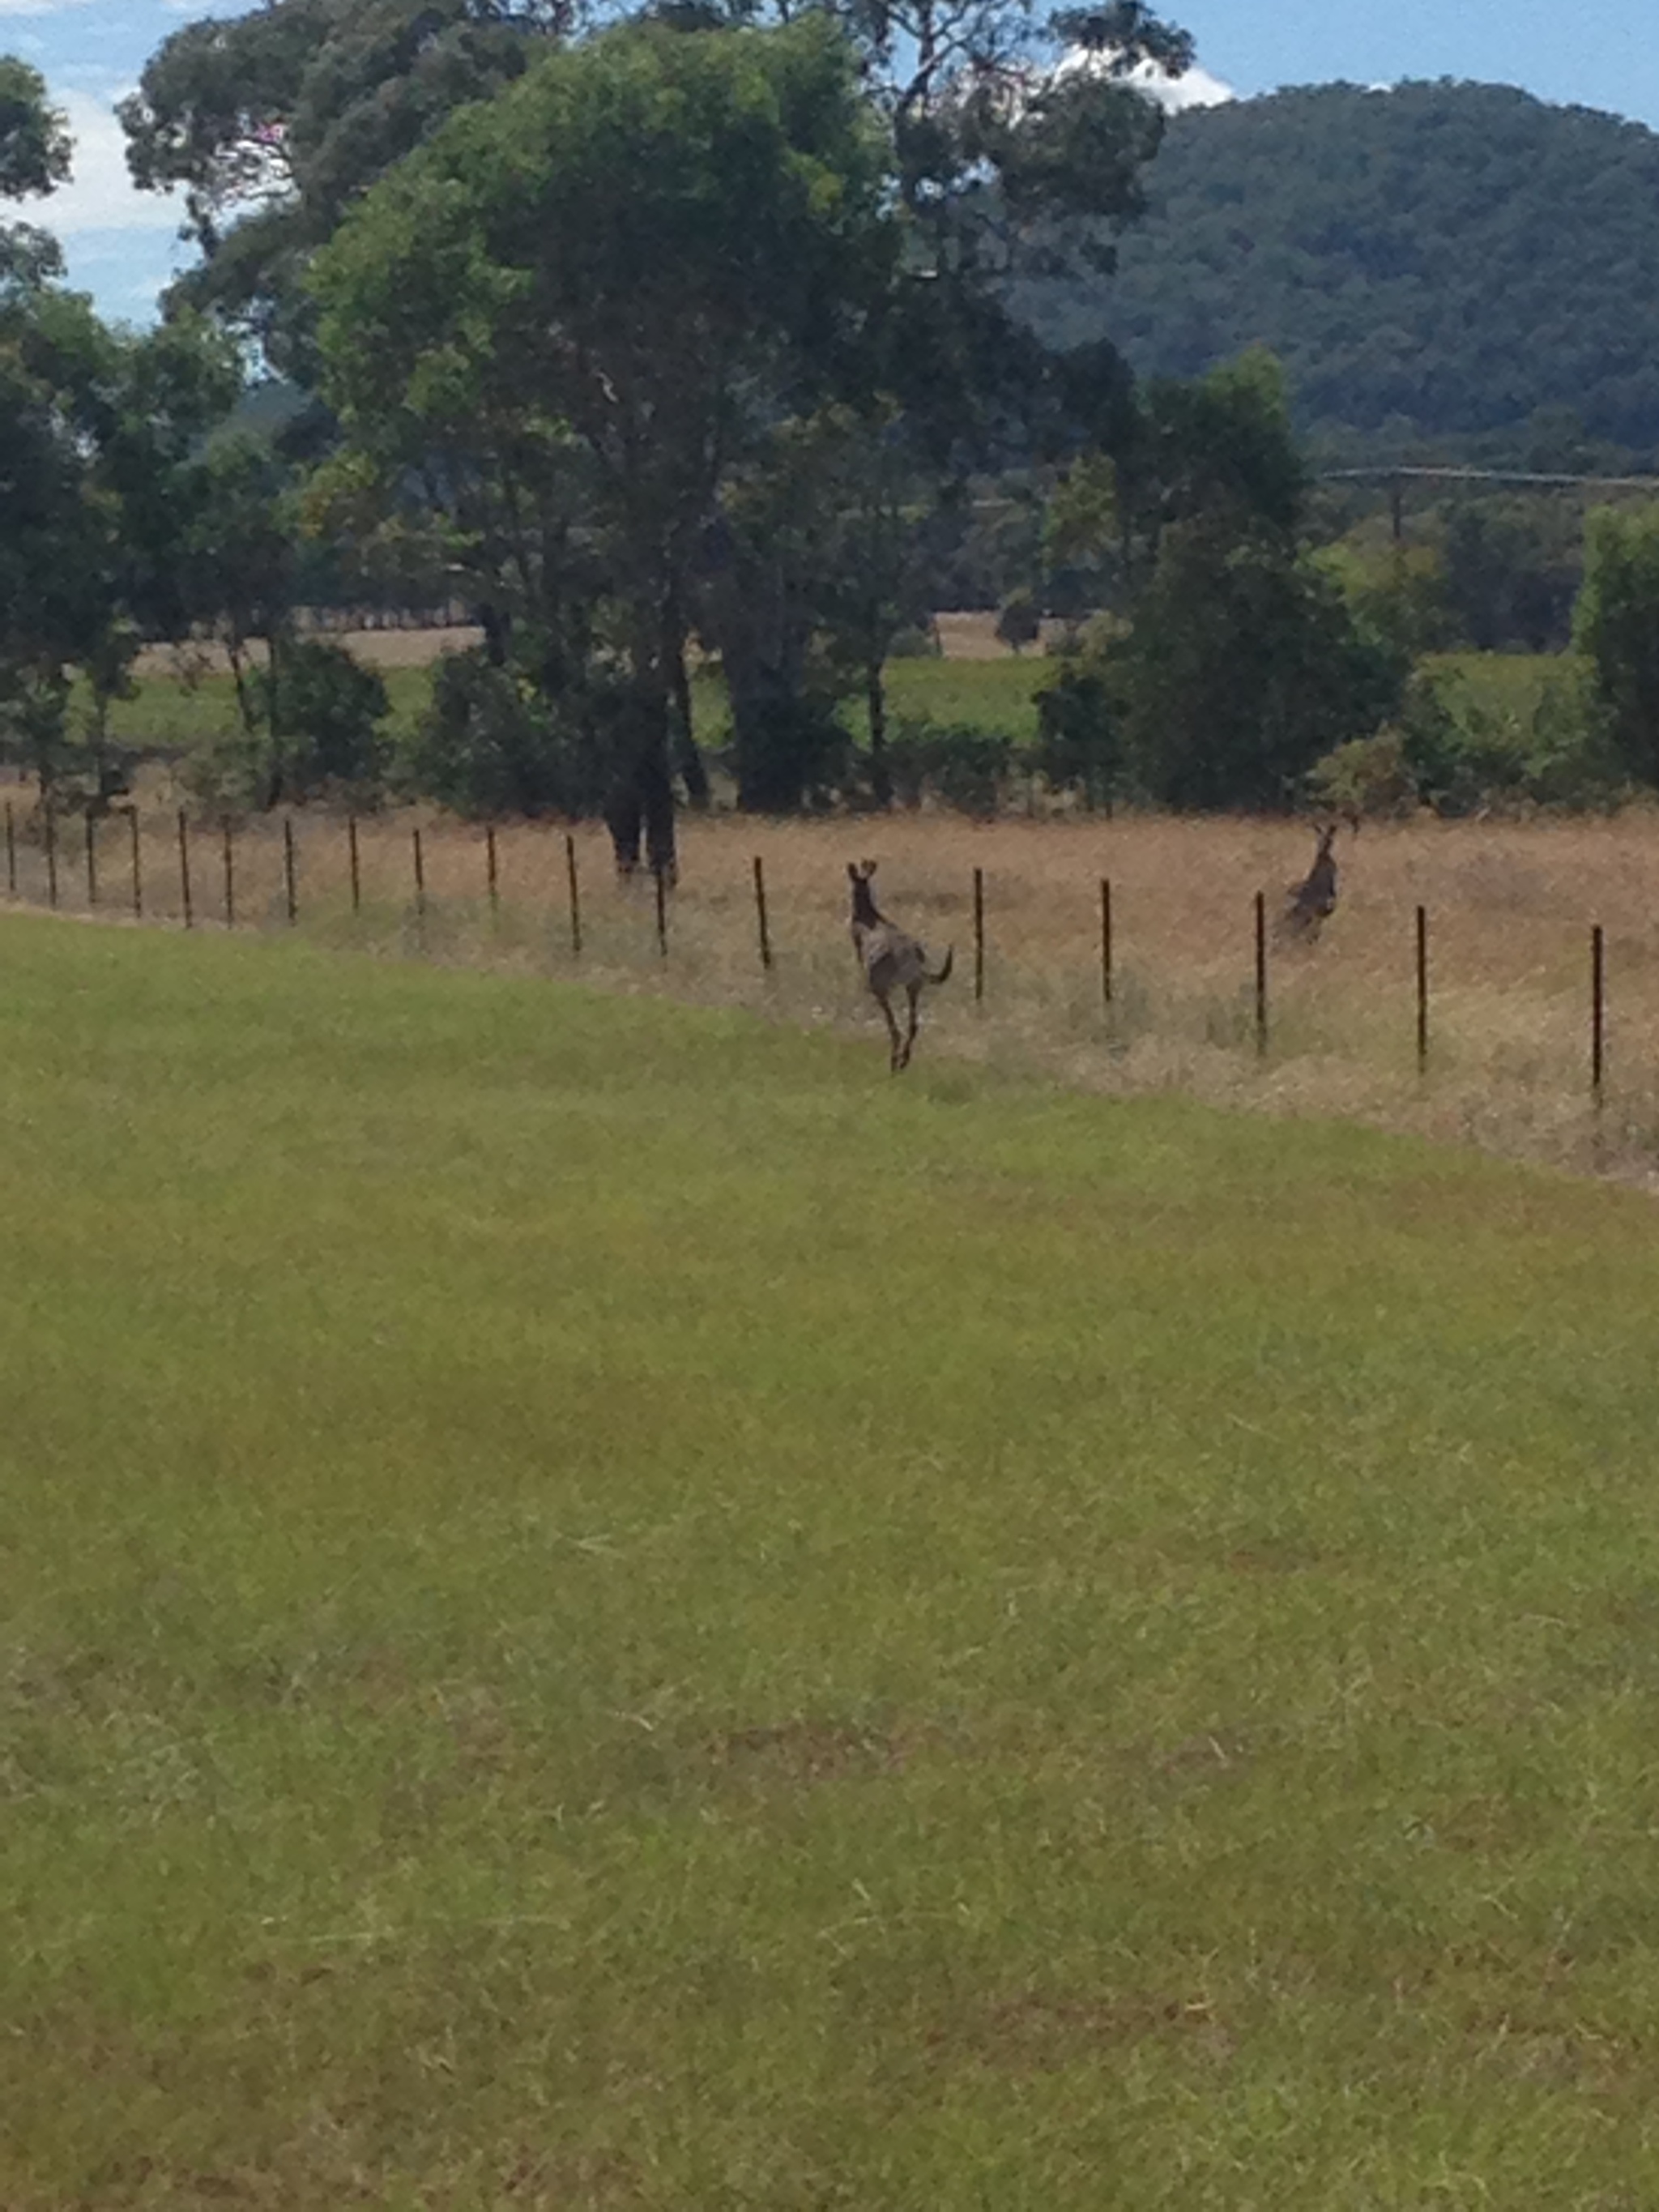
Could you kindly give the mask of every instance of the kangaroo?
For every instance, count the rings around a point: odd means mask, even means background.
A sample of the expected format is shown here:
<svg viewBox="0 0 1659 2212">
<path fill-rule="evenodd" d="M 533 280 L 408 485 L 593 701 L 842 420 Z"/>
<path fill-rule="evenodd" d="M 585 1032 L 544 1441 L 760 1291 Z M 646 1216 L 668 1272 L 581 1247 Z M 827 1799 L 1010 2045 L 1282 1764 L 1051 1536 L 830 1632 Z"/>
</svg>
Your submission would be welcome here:
<svg viewBox="0 0 1659 2212">
<path fill-rule="evenodd" d="M 870 885 L 877 863 L 867 860 L 847 866 L 852 890 L 851 935 L 869 988 L 880 1006 L 889 1030 L 890 1043 L 890 1072 L 896 1073 L 908 1066 L 919 1025 L 919 1002 L 924 985 L 942 985 L 951 974 L 954 947 L 948 948 L 937 974 L 927 969 L 925 949 L 919 940 L 901 930 L 878 912 Z M 902 1036 L 891 1005 L 892 993 L 902 988 L 908 1000 L 908 1026 Z"/>
<path fill-rule="evenodd" d="M 1308 942 L 1316 939 L 1324 922 L 1329 918 L 1337 903 L 1338 871 L 1333 849 L 1339 825 L 1332 822 L 1320 832 L 1316 860 L 1305 878 L 1289 887 L 1287 904 L 1279 922 L 1281 934 Z"/>
</svg>

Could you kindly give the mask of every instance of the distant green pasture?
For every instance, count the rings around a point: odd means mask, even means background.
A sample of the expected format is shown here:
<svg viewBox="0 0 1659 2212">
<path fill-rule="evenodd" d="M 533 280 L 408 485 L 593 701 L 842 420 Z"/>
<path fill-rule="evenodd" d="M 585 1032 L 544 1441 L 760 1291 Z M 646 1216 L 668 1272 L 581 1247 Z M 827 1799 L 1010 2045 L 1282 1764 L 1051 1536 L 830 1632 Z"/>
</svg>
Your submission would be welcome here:
<svg viewBox="0 0 1659 2212">
<path fill-rule="evenodd" d="M 1109 1104 L 926 1061 L 892 1083 L 881 1045 L 543 982 L 373 963 L 305 946 L 0 920 L 0 1111 L 4 1112 L 0 1726 L 0 2201 L 14 2212 L 74 2206 L 986 2208 L 1641 2206 L 1659 2201 L 1651 2056 L 1659 2033 L 1656 1238 L 1650 1200 L 1334 1125 L 1231 1119 L 1171 1100 Z"/>
<path fill-rule="evenodd" d="M 895 716 L 919 716 L 990 727 L 1024 739 L 1036 731 L 1031 695 L 1047 672 L 1042 655 L 980 662 L 927 659 L 896 660 L 888 669 L 890 709 Z M 235 727 L 237 710 L 234 684 L 228 674 L 212 673 L 187 684 L 170 674 L 155 672 L 141 678 L 135 698 L 117 703 L 110 717 L 112 732 L 119 741 L 145 747 L 187 748 Z M 718 746 L 729 733 L 729 713 L 723 683 L 713 672 L 699 674 L 693 687 L 700 741 Z M 381 670 L 391 698 L 392 731 L 410 726 L 428 696 L 428 671 L 414 667 Z M 848 704 L 849 722 L 858 731 L 866 727 L 861 705 Z"/>
<path fill-rule="evenodd" d="M 910 658 L 891 663 L 887 672 L 890 712 L 896 717 L 921 717 L 994 729 L 1024 742 L 1036 732 L 1033 696 L 1051 665 L 1040 653 L 988 660 Z M 187 685 L 167 674 L 145 676 L 133 701 L 118 703 L 112 716 L 112 732 L 123 742 L 162 748 L 188 747 L 234 726 L 237 708 L 229 676 L 212 674 Z M 1434 656 L 1430 665 L 1458 674 L 1473 697 L 1492 708 L 1529 717 L 1547 683 L 1569 664 L 1553 656 L 1462 653 Z M 711 672 L 700 673 L 693 685 L 699 740 L 718 747 L 729 735 L 729 711 L 720 677 Z M 428 671 L 414 667 L 382 670 L 391 699 L 392 731 L 410 726 L 428 696 Z M 860 702 L 848 702 L 848 722 L 860 733 L 866 727 Z"/>
</svg>

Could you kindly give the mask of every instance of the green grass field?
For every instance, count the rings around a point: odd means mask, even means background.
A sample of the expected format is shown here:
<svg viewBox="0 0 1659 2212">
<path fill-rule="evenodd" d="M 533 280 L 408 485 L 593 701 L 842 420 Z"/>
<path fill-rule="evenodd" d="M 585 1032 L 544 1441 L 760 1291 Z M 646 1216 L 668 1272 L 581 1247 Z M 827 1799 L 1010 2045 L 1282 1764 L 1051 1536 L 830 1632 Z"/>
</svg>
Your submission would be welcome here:
<svg viewBox="0 0 1659 2212">
<path fill-rule="evenodd" d="M 981 660 L 921 658 L 896 660 L 886 672 L 890 714 L 981 726 L 1026 741 L 1036 735 L 1033 695 L 1050 670 L 1039 652 L 1019 656 Z M 112 709 L 110 729 L 118 741 L 143 747 L 189 748 L 234 727 L 236 713 L 234 687 L 228 674 L 208 674 L 188 685 L 165 673 L 150 673 L 141 679 L 135 696 Z M 1461 676 L 1469 698 L 1494 709 L 1530 714 L 1552 673 L 1565 665 L 1553 656 L 1462 653 L 1433 656 L 1431 665 Z M 410 729 L 428 696 L 428 673 L 422 666 L 382 668 L 391 704 L 389 727 L 393 734 Z M 729 737 L 729 715 L 722 682 L 712 672 L 699 675 L 695 685 L 695 711 L 700 743 L 717 748 Z M 860 704 L 848 702 L 848 726 L 860 735 L 866 726 Z M 419 650 L 419 635 L 410 634 L 410 649 Z"/>
<path fill-rule="evenodd" d="M 896 716 L 918 716 L 989 727 L 1024 739 L 1036 734 L 1036 714 L 1031 696 L 1048 670 L 1042 655 L 1029 653 L 1018 659 L 976 661 L 921 658 L 894 661 L 887 672 L 890 711 Z M 152 672 L 140 678 L 134 698 L 114 704 L 109 721 L 112 735 L 122 744 L 169 749 L 198 745 L 236 726 L 234 685 L 228 673 L 210 673 L 188 684 L 168 674 Z M 425 667 L 382 668 L 390 702 L 389 726 L 394 733 L 411 727 L 429 695 Z M 729 715 L 722 682 L 707 672 L 695 684 L 695 709 L 700 741 L 713 747 L 724 744 L 729 733 Z M 849 726 L 859 732 L 865 726 L 860 708 L 848 704 Z M 410 647 L 418 650 L 419 636 L 410 635 Z"/>
<path fill-rule="evenodd" d="M 0 1103 L 6 1127 L 0 1683 L 0 2202 L 11 2212 L 138 2206 L 1096 2208 L 1640 2207 L 1659 2202 L 1659 1534 L 1655 1216 L 1644 1199 L 1317 1121 L 1286 1127 L 1170 1101 L 1094 1102 L 926 1060 L 893 1085 L 879 1044 L 554 984 L 12 915 L 0 925 Z"/>
</svg>

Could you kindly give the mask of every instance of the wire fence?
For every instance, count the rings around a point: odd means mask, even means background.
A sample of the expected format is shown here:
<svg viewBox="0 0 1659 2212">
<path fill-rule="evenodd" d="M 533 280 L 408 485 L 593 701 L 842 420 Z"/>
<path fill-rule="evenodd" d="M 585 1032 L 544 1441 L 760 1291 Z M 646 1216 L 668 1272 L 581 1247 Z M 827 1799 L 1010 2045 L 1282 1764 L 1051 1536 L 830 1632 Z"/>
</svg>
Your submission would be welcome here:
<svg viewBox="0 0 1659 2212">
<path fill-rule="evenodd" d="M 687 907 L 665 876 L 618 886 L 599 838 L 529 824 L 509 832 L 374 817 L 317 816 L 202 822 L 182 811 L 118 808 L 102 817 L 64 815 L 12 799 L 3 808 L 5 892 L 13 902 L 66 913 L 227 930 L 306 928 L 325 939 L 444 958 L 490 957 L 571 971 L 647 969 L 671 981 L 680 958 L 707 984 L 714 955 L 727 968 L 742 959 L 738 936 L 746 933 L 755 978 L 771 985 L 789 972 L 814 988 L 823 982 L 826 930 L 822 902 L 801 920 L 801 939 L 792 947 L 789 912 L 779 909 L 762 852 L 749 860 L 747 932 L 734 923 L 735 887 L 726 883 L 681 927 Z M 1235 1042 L 1266 1063 L 1276 1048 L 1277 916 L 1260 890 L 1237 915 L 1237 967 L 1249 1010 Z M 1097 1029 L 1107 1046 L 1150 1021 L 1146 1006 L 1132 1007 L 1121 960 L 1126 912 L 1121 886 L 1099 877 Z M 1608 972 L 1606 929 L 1589 925 L 1583 966 L 1579 1088 L 1595 1107 L 1604 1104 L 1608 1082 Z M 1413 1070 L 1426 1081 L 1442 1036 L 1431 994 L 1431 912 L 1421 902 L 1401 919 L 1400 975 L 1413 994 Z M 998 975 L 994 894 L 981 865 L 963 888 L 972 944 L 972 998 L 976 1012 L 995 1008 L 1000 980 L 1024 1000 L 1031 997 L 1029 945 L 1024 970 Z"/>
</svg>

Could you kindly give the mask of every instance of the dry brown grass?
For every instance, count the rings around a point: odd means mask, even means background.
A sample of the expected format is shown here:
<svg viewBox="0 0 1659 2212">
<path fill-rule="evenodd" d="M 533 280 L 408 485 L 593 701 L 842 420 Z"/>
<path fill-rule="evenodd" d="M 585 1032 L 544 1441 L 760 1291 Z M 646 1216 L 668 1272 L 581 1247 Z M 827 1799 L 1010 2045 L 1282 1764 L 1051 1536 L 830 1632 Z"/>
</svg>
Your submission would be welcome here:
<svg viewBox="0 0 1659 2212">
<path fill-rule="evenodd" d="M 1659 815 L 1638 811 L 1610 822 L 1372 826 L 1340 842 L 1341 901 L 1316 946 L 1273 951 L 1271 1051 L 1257 1059 L 1253 1015 L 1253 897 L 1261 889 L 1277 903 L 1313 852 L 1306 825 L 1255 820 L 1004 821 L 987 827 L 932 814 L 830 823 L 721 818 L 684 823 L 682 884 L 670 899 L 668 957 L 657 951 L 653 886 L 617 883 L 600 830 L 576 831 L 586 943 L 579 963 L 569 946 L 563 830 L 519 824 L 499 832 L 499 913 L 487 902 L 484 832 L 405 811 L 361 827 L 362 914 L 352 915 L 344 823 L 324 814 L 296 819 L 301 927 L 335 941 L 452 961 L 584 975 L 605 988 L 658 991 L 796 1022 L 868 1030 L 873 1075 L 886 1058 L 878 1014 L 863 993 L 847 938 L 846 860 L 874 854 L 883 908 L 957 961 L 951 982 L 927 997 L 917 1072 L 931 1080 L 951 1059 L 993 1063 L 1105 1091 L 1175 1091 L 1255 1111 L 1346 1115 L 1430 1136 L 1659 1183 Z M 235 897 L 239 925 L 284 926 L 281 825 L 265 823 L 238 833 Z M 1606 927 L 1610 1013 L 1608 1077 L 1603 1110 L 1593 1111 L 1589 1086 L 1589 932 Z M 178 920 L 182 902 L 173 822 L 160 812 L 145 818 L 145 915 Z M 1421 902 L 1431 915 L 1431 1056 L 1419 1080 L 1414 1051 L 1413 909 Z M 220 834 L 194 832 L 193 891 L 198 921 L 222 919 Z M 115 821 L 100 833 L 100 912 L 118 915 L 128 900 L 126 825 Z M 974 1003 L 972 872 L 984 871 L 988 945 L 985 1003 Z M 1098 884 L 1114 884 L 1115 1000 L 1102 1003 Z M 751 859 L 764 858 L 775 962 L 769 975 L 758 961 Z M 82 852 L 67 840 L 59 863 L 64 908 L 86 907 Z M 19 890 L 33 903 L 45 898 L 42 855 L 22 850 Z M 422 829 L 428 912 L 415 915 L 410 831 Z"/>
<path fill-rule="evenodd" d="M 464 651 L 481 641 L 482 632 L 464 626 L 430 629 L 366 630 L 317 633 L 330 641 L 340 644 L 367 665 L 384 669 L 423 668 L 444 653 Z M 175 679 L 190 673 L 198 676 L 228 673 L 230 664 L 222 645 L 201 640 L 184 647 L 154 645 L 142 649 L 135 664 L 135 673 L 142 679 Z M 264 659 L 264 646 L 257 640 L 249 647 L 255 662 Z"/>
</svg>

